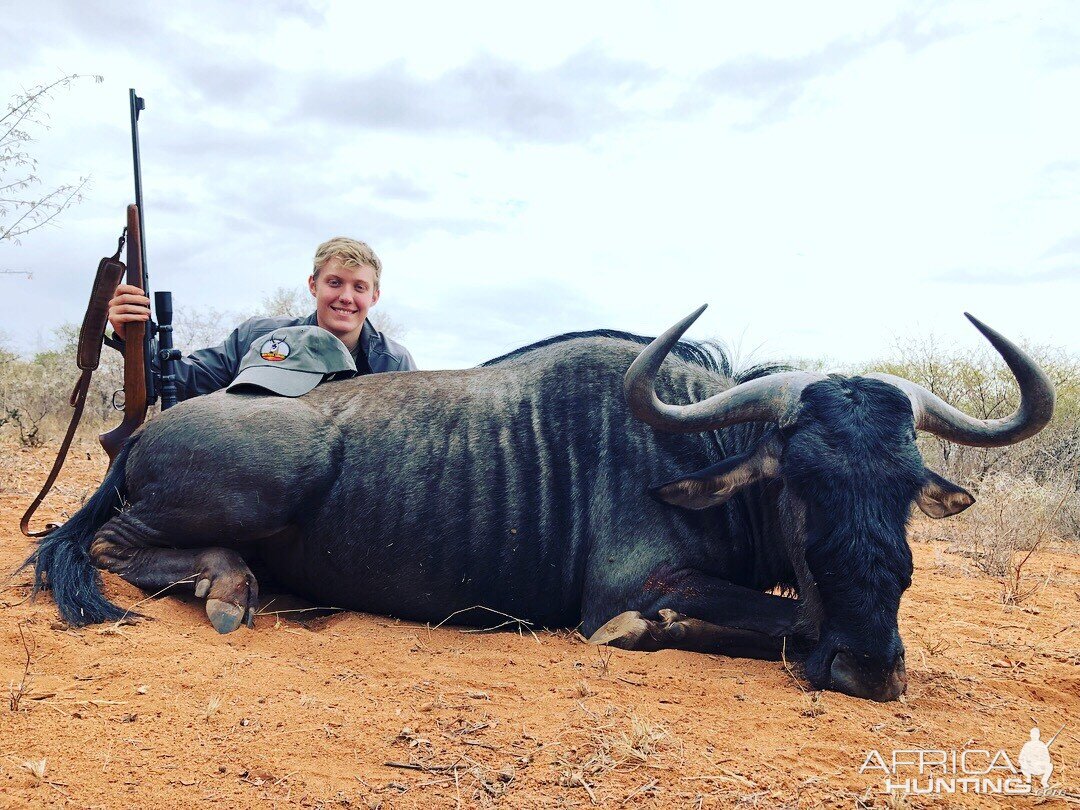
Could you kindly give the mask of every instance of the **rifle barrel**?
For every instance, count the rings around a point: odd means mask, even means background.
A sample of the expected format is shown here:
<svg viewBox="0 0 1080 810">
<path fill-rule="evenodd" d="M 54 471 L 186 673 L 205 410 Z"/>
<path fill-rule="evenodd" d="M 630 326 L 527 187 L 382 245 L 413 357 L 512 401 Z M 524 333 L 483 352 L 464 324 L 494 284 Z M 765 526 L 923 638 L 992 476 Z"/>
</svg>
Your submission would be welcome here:
<svg viewBox="0 0 1080 810">
<path fill-rule="evenodd" d="M 129 101 L 131 121 L 132 152 L 133 156 L 135 203 L 138 209 L 140 232 L 143 237 L 141 256 L 144 280 L 147 278 L 147 272 L 145 242 L 145 229 L 141 169 L 141 154 L 138 130 L 139 113 L 145 108 L 145 102 L 143 98 L 138 96 L 133 87 L 129 91 Z"/>
<path fill-rule="evenodd" d="M 146 108 L 144 98 L 138 96 L 134 88 L 129 88 L 129 97 L 135 194 L 140 239 L 139 256 L 141 267 L 141 279 L 140 288 L 149 296 L 149 282 L 145 236 L 141 167 L 141 155 L 138 130 L 139 113 Z M 152 404 L 158 396 L 149 360 L 146 360 L 146 389 L 148 401 Z M 149 358 L 153 356 L 154 344 L 154 325 L 152 321 L 147 324 L 144 336 L 144 357 Z"/>
</svg>

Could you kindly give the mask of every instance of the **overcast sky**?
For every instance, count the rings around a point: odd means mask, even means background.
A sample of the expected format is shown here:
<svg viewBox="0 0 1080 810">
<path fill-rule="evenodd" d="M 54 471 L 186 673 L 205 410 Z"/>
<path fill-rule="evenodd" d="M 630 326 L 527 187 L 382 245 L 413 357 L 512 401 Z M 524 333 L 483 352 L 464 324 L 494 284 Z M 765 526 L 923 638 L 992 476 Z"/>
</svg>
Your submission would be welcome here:
<svg viewBox="0 0 1080 810">
<path fill-rule="evenodd" d="M 19 348 L 34 349 L 60 322 L 80 320 L 97 260 L 112 250 L 132 193 L 127 91 L 131 86 L 147 99 L 141 125 L 149 271 L 153 288 L 172 290 L 180 306 L 248 313 L 275 287 L 303 283 L 316 244 L 333 235 L 366 239 L 384 260 L 382 307 L 408 330 L 402 339 L 423 368 L 468 366 L 553 333 L 606 326 L 655 335 L 704 301 L 712 305 L 690 335 L 722 338 L 758 358 L 826 355 L 844 364 L 885 354 L 894 337 L 925 329 L 969 347 L 979 339 L 960 314 L 967 309 L 1010 336 L 1072 349 L 1080 346 L 1080 9 L 1073 3 L 494 3 L 186 3 L 32 2 L 6 9 L 0 51 L 0 91 L 7 96 L 70 71 L 104 75 L 104 83 L 82 82 L 50 101 L 51 127 L 32 145 L 47 186 L 93 176 L 87 199 L 53 227 L 0 246 L 0 268 L 33 273 L 0 276 L 0 329 Z"/>
</svg>

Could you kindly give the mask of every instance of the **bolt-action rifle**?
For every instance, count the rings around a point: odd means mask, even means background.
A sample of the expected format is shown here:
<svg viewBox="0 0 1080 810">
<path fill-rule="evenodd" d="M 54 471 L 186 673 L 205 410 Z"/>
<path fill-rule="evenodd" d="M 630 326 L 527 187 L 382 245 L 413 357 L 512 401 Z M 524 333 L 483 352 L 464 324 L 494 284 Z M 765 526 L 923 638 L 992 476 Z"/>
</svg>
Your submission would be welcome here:
<svg viewBox="0 0 1080 810">
<path fill-rule="evenodd" d="M 160 397 L 162 410 L 176 404 L 176 387 L 172 364 L 181 354 L 173 348 L 172 329 L 173 310 L 171 292 L 157 291 L 154 298 L 157 321 L 127 323 L 124 342 L 104 337 L 108 319 L 108 305 L 121 278 L 149 293 L 143 218 L 141 161 L 138 132 L 139 113 L 145 109 L 145 100 L 129 89 L 129 100 L 136 203 L 128 206 L 126 226 L 119 239 L 116 254 L 100 260 L 87 310 L 80 329 L 76 363 L 82 372 L 69 400 L 74 411 L 59 452 L 45 484 L 22 518 L 20 528 L 27 537 L 43 537 L 58 526 L 52 523 L 39 533 L 29 531 L 29 521 L 51 488 L 62 467 L 83 411 L 92 373 L 98 367 L 103 341 L 124 353 L 123 419 L 119 426 L 98 437 L 111 462 L 125 442 L 145 420 L 147 411 Z M 126 243 L 127 266 L 118 259 Z"/>
<path fill-rule="evenodd" d="M 127 323 L 122 349 L 124 356 L 123 420 L 116 428 L 99 436 L 99 441 L 112 461 L 124 443 L 143 422 L 148 409 L 157 399 L 160 390 L 163 410 L 176 404 L 175 376 L 171 372 L 171 363 L 180 353 L 172 347 L 172 301 L 170 291 L 157 291 L 154 297 L 157 321 Z M 138 126 L 139 113 L 145 109 L 145 101 L 132 88 L 129 92 L 135 198 L 136 202 L 127 209 L 127 256 L 126 283 L 141 288 L 149 296 L 149 278 L 147 269 L 142 186 L 141 159 Z M 153 363 L 156 351 L 158 364 Z"/>
</svg>

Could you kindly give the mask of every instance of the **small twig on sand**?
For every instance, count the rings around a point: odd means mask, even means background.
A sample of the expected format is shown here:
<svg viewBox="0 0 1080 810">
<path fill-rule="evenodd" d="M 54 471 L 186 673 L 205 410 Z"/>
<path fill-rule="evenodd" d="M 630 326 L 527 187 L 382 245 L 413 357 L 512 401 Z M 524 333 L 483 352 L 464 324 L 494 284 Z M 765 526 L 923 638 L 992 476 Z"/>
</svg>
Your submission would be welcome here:
<svg viewBox="0 0 1080 810">
<path fill-rule="evenodd" d="M 190 583 L 194 583 L 194 574 L 171 583 L 158 591 L 136 602 L 128 607 L 123 615 L 114 623 L 113 627 L 118 628 L 125 622 L 130 614 L 139 606 L 165 593 L 165 592 L 179 584 Z"/>
<path fill-rule="evenodd" d="M 727 769 L 721 768 L 717 768 L 721 773 L 717 775 L 685 776 L 681 778 L 685 781 L 693 781 L 697 780 L 710 781 L 733 781 L 746 787 L 753 789 L 757 789 L 757 785 L 744 777 Z"/>
<path fill-rule="evenodd" d="M 9 575 L 4 586 L 0 588 L 0 594 L 19 587 L 31 589 L 26 596 L 18 601 L 3 605 L 6 607 L 15 607 L 26 603 L 31 600 L 34 594 L 32 589 L 33 581 L 23 582 L 12 582 L 21 571 L 17 570 Z"/>
<path fill-rule="evenodd" d="M 792 667 L 786 657 L 786 645 L 787 637 L 785 636 L 782 641 L 781 656 L 782 665 L 784 669 L 799 689 L 805 694 L 809 691 L 806 688 L 794 672 Z"/>
<path fill-rule="evenodd" d="M 26 697 L 31 688 L 31 680 L 30 673 L 32 653 L 36 648 L 36 641 L 31 635 L 32 647 L 28 642 L 23 628 L 24 622 L 20 621 L 17 626 L 25 655 L 24 668 L 19 684 L 9 683 L 9 707 L 11 711 L 19 711 L 22 699 Z"/>
<path fill-rule="evenodd" d="M 576 782 L 577 784 L 585 789 L 591 800 L 594 805 L 598 805 L 599 803 L 591 787 L 581 774 L 571 774 L 571 783 Z"/>
<path fill-rule="evenodd" d="M 346 609 L 330 606 L 325 607 L 315 607 L 291 609 L 272 611 L 263 609 L 256 612 L 256 616 L 272 615 L 277 616 L 286 614 L 319 611 L 337 611 L 341 612 Z"/>
<path fill-rule="evenodd" d="M 624 798 L 620 805 L 625 805 L 636 796 L 645 792 L 652 790 L 658 783 L 658 779 L 654 778 L 638 787 Z"/>
<path fill-rule="evenodd" d="M 435 773 L 455 771 L 461 766 L 457 763 L 450 765 L 427 765 L 416 763 L 408 763 L 392 761 L 388 761 L 383 764 L 388 767 L 422 771 Z"/>
<path fill-rule="evenodd" d="M 499 746 L 492 745 L 478 741 L 470 740 L 461 740 L 463 744 L 495 751 L 502 750 Z"/>
<path fill-rule="evenodd" d="M 512 624 L 517 624 L 519 635 L 522 627 L 528 630 L 538 644 L 543 644 L 532 628 L 532 622 L 515 617 L 509 614 L 483 605 L 478 604 L 454 612 L 435 625 L 430 629 L 438 629 L 456 616 L 474 610 L 484 610 L 503 617 L 508 620 L 491 627 L 460 631 L 466 633 L 485 632 L 497 629 Z"/>
<path fill-rule="evenodd" d="M 807 689 L 795 673 L 786 657 L 786 644 L 787 638 L 785 637 L 782 642 L 781 653 L 781 660 L 784 669 L 799 689 L 806 704 L 806 708 L 802 711 L 802 715 L 814 718 L 825 712 L 821 701 L 822 692 L 817 690 L 812 691 Z"/>
</svg>

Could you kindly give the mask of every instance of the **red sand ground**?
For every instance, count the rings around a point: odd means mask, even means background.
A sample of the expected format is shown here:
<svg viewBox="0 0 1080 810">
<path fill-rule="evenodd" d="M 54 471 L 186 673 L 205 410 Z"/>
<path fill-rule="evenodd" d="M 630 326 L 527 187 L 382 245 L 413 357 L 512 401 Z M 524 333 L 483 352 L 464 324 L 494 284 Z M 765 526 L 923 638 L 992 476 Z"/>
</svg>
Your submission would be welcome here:
<svg viewBox="0 0 1080 810">
<path fill-rule="evenodd" d="M 106 592 L 116 603 L 138 606 L 152 620 L 130 625 L 70 629 L 60 623 L 49 596 L 27 603 L 29 575 L 19 573 L 0 591 L 0 685 L 12 684 L 0 703 L 0 806 L 7 807 L 268 807 L 590 807 L 990 807 L 1034 804 L 1033 798 L 885 796 L 881 771 L 858 773 L 870 748 L 889 758 L 894 749 L 1005 749 L 1014 761 L 1034 722 L 1048 735 L 1068 724 L 1053 746 L 1054 783 L 1076 795 L 1080 786 L 1080 557 L 1041 552 L 1032 567 L 1049 582 L 1019 608 L 1000 604 L 1000 585 L 931 538 L 937 527 L 922 521 L 914 529 L 916 577 L 901 607 L 901 629 L 907 643 L 910 684 L 905 701 L 882 705 L 830 693 L 808 693 L 782 665 L 671 651 L 647 654 L 589 647 L 569 633 L 467 633 L 454 627 L 433 628 L 349 612 L 302 622 L 303 612 L 259 616 L 256 628 L 221 637 L 210 627 L 197 599 L 151 598 L 113 576 L 105 576 Z M 11 571 L 31 547 L 17 530 L 18 517 L 46 474 L 53 449 L 30 450 L 2 446 L 0 570 Z M 105 467 L 100 451 L 78 446 L 41 519 L 64 517 L 98 484 Z"/>
</svg>

